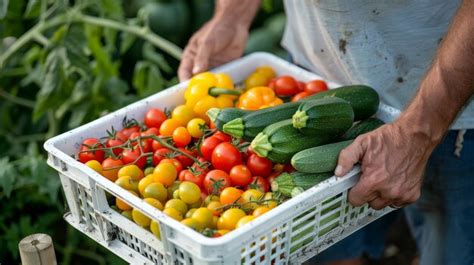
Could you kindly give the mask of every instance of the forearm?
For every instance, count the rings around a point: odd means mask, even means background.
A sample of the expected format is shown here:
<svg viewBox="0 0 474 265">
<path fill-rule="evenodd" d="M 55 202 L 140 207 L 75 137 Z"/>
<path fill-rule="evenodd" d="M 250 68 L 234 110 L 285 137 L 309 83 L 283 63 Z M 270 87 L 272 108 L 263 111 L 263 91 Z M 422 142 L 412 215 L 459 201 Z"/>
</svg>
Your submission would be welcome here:
<svg viewBox="0 0 474 265">
<path fill-rule="evenodd" d="M 249 28 L 260 6 L 260 0 L 242 0 L 238 1 L 232 0 L 216 0 L 216 6 L 214 15 L 213 19 L 234 23 L 240 26 L 245 26 L 243 27 Z"/>
<path fill-rule="evenodd" d="M 474 15 L 474 1 L 466 0 L 462 4 L 452 23 L 450 28 L 439 49 L 430 69 L 421 83 L 418 91 L 413 100 L 401 116 L 396 123 L 401 125 L 413 134 L 428 137 L 429 141 L 428 143 L 432 148 L 439 143 L 443 136 L 462 108 L 474 93 Z"/>
</svg>

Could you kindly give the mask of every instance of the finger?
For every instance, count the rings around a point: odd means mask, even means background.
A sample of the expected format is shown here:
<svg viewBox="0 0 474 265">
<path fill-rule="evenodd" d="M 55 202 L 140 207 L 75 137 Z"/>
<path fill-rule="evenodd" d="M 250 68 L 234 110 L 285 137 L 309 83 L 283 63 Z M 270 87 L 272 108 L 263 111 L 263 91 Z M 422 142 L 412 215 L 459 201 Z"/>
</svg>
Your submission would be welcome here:
<svg viewBox="0 0 474 265">
<path fill-rule="evenodd" d="M 193 48 L 188 46 L 185 50 L 183 54 L 181 62 L 178 71 L 178 75 L 181 82 L 182 82 L 191 78 L 192 76 L 192 71 L 195 54 L 192 51 Z"/>
<path fill-rule="evenodd" d="M 373 201 L 369 202 L 369 206 L 373 209 L 375 210 L 379 210 L 384 208 L 388 206 L 389 206 L 391 201 L 386 199 L 380 198 L 376 198 L 378 199 L 372 200 Z"/>
<path fill-rule="evenodd" d="M 192 74 L 196 74 L 208 70 L 212 47 L 212 43 L 207 40 L 205 40 L 198 46 L 192 70 Z"/>
<path fill-rule="evenodd" d="M 354 142 L 340 152 L 338 160 L 338 164 L 335 170 L 335 176 L 341 177 L 348 173 L 352 168 L 363 156 L 365 152 L 365 146 L 364 141 L 362 137 L 358 137 Z"/>
</svg>

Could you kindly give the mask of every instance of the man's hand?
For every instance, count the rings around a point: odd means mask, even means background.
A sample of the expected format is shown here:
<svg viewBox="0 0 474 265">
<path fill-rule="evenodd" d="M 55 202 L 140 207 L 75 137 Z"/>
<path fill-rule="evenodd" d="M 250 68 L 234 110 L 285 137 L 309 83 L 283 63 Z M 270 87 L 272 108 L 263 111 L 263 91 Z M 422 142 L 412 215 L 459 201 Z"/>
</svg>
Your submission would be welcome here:
<svg viewBox="0 0 474 265">
<path fill-rule="evenodd" d="M 344 176 L 354 165 L 360 161 L 362 174 L 358 183 L 350 190 L 348 198 L 350 203 L 355 206 L 360 206 L 367 202 L 374 209 L 381 209 L 387 206 L 400 207 L 414 202 L 419 198 L 425 166 L 434 147 L 433 143 L 428 136 L 418 133 L 413 133 L 404 125 L 396 123 L 385 125 L 374 131 L 357 137 L 354 142 L 340 153 L 335 175 Z"/>
<path fill-rule="evenodd" d="M 233 22 L 223 21 L 216 19 L 210 21 L 202 28 L 193 35 L 185 49 L 183 54 L 183 58 L 179 67 L 178 74 L 181 81 L 189 79 L 193 75 L 208 70 L 208 69 L 225 63 L 240 57 L 243 53 L 248 36 L 248 29 L 243 26 L 237 25 Z"/>
<path fill-rule="evenodd" d="M 212 19 L 193 35 L 184 51 L 182 60 L 178 72 L 180 81 L 187 80 L 193 75 L 204 71 L 235 59 L 239 57 L 243 54 L 247 39 L 250 25 L 260 5 L 260 0 L 242 0 L 238 1 L 218 0 L 216 3 L 216 10 Z"/>
</svg>

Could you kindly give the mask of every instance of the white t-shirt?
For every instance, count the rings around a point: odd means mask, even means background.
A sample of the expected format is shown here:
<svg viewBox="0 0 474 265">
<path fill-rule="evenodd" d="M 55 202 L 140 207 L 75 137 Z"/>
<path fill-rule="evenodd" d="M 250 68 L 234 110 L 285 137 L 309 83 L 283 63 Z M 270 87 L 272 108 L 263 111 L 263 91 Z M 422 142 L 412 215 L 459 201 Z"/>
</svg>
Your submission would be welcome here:
<svg viewBox="0 0 474 265">
<path fill-rule="evenodd" d="M 409 103 L 428 68 L 444 35 L 460 3 L 458 0 L 295 0 L 285 0 L 285 8 L 287 15 L 287 23 L 282 44 L 289 52 L 296 63 L 329 79 L 344 84 L 365 84 L 375 88 L 385 103 L 402 110 Z M 474 103 L 472 98 L 451 129 L 474 128 Z"/>
</svg>

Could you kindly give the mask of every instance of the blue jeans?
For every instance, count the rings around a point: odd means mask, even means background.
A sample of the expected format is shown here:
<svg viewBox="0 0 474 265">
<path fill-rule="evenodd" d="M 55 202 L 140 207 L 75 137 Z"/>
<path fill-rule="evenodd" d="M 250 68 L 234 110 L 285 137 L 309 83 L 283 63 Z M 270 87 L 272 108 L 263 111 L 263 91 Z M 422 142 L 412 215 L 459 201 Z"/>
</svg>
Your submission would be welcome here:
<svg viewBox="0 0 474 265">
<path fill-rule="evenodd" d="M 404 208 L 405 215 L 413 236 L 416 240 L 421 257 L 421 265 L 474 265 L 474 128 L 467 131 L 464 137 L 463 147 L 459 158 L 454 155 L 455 144 L 458 131 L 449 131 L 442 143 L 434 151 L 428 163 L 424 182 L 420 199 L 415 203 Z M 383 252 L 385 235 L 391 223 L 394 219 L 394 215 L 388 215 L 374 222 L 331 247 L 318 255 L 311 261 L 323 263 L 336 260 L 360 257 L 364 252 L 371 258 L 379 259 Z"/>
<path fill-rule="evenodd" d="M 442 143 L 436 148 L 431 157 L 428 165 L 420 199 L 415 204 L 405 207 L 405 215 L 413 235 L 417 242 L 421 256 L 420 265 L 470 265 L 474 264 L 474 128 L 465 132 L 462 151 L 459 158 L 453 154 L 457 135 L 457 131 L 450 131 Z"/>
</svg>

